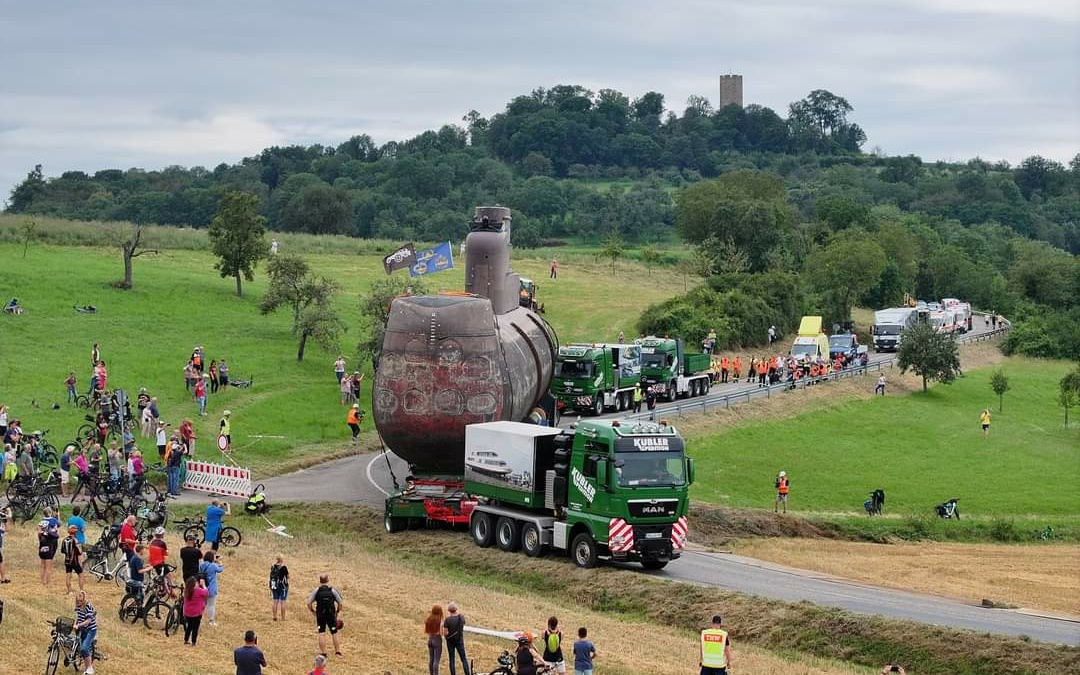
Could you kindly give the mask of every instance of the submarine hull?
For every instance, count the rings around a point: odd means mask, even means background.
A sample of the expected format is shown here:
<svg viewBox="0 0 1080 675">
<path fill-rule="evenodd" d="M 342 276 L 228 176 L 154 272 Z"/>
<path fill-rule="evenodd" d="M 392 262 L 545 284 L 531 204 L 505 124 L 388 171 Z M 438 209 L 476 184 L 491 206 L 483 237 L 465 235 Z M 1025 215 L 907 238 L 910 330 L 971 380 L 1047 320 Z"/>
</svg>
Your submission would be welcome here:
<svg viewBox="0 0 1080 675">
<path fill-rule="evenodd" d="M 494 420 L 524 420 L 544 395 L 551 380 L 558 343 L 550 326 L 536 313 L 520 307 L 496 314 L 489 298 L 469 295 L 399 297 L 392 302 L 374 385 L 373 410 L 375 423 L 386 445 L 421 472 L 440 474 L 462 474 L 464 469 L 465 426 Z"/>
</svg>

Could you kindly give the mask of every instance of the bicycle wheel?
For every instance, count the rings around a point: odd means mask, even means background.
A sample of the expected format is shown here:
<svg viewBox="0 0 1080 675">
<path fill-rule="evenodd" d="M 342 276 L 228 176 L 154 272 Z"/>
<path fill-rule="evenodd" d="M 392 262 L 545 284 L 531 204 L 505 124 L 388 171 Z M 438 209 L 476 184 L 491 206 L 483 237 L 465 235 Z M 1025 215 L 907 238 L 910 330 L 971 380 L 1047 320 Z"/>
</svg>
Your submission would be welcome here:
<svg viewBox="0 0 1080 675">
<path fill-rule="evenodd" d="M 184 537 L 185 541 L 189 536 L 194 536 L 196 540 L 196 546 L 200 546 L 204 543 L 205 535 L 205 530 L 203 526 L 199 525 L 192 525 L 184 530 Z"/>
<path fill-rule="evenodd" d="M 71 638 L 73 642 L 71 645 L 71 650 L 70 655 L 67 660 L 69 665 L 70 665 L 76 674 L 80 673 L 84 670 L 83 665 L 84 660 L 81 651 L 81 644 L 79 638 L 73 634 Z"/>
<path fill-rule="evenodd" d="M 233 527 L 226 527 L 221 530 L 220 539 L 221 544 L 230 547 L 237 547 L 241 542 L 242 536 L 239 530 Z"/>
<path fill-rule="evenodd" d="M 130 577 L 130 569 L 126 562 L 119 565 L 113 573 L 113 578 L 118 588 L 124 589 Z"/>
<path fill-rule="evenodd" d="M 55 494 L 50 494 L 45 496 L 45 500 L 47 505 L 51 507 L 54 513 L 58 513 L 60 504 L 58 496 Z"/>
<path fill-rule="evenodd" d="M 18 502 L 12 505 L 14 517 L 22 523 L 30 521 L 34 516 L 37 510 L 38 505 L 36 500 Z"/>
<path fill-rule="evenodd" d="M 75 405 L 79 408 L 84 409 L 88 409 L 91 404 L 89 397 L 85 395 L 78 395 L 76 399 Z"/>
<path fill-rule="evenodd" d="M 143 614 L 143 621 L 146 628 L 154 630 L 164 630 L 166 625 L 167 618 L 172 608 L 170 603 L 159 599 L 152 601 L 150 605 L 146 608 Z"/>
<path fill-rule="evenodd" d="M 85 440 L 96 437 L 97 429 L 95 425 L 87 424 L 83 424 L 78 429 L 76 435 L 76 445 L 81 446 Z"/>
<path fill-rule="evenodd" d="M 121 601 L 118 613 L 120 620 L 125 623 L 133 624 L 137 622 L 140 616 L 140 603 L 137 597 L 130 594 L 126 594 Z"/>
<path fill-rule="evenodd" d="M 60 655 L 60 650 L 59 645 L 55 642 L 49 647 L 47 663 L 45 671 L 45 675 L 55 675 L 59 661 Z"/>
<path fill-rule="evenodd" d="M 183 626 L 183 616 L 178 604 L 173 604 L 165 621 L 164 631 L 166 636 L 168 637 L 180 631 Z"/>
<path fill-rule="evenodd" d="M 142 499 L 152 505 L 157 499 L 159 495 L 159 491 L 153 484 L 146 480 L 144 480 L 140 488 L 140 495 Z"/>
<path fill-rule="evenodd" d="M 58 452 L 56 447 L 48 443 L 46 443 L 39 448 L 39 451 L 41 460 L 47 464 L 56 465 L 58 461 Z"/>
</svg>

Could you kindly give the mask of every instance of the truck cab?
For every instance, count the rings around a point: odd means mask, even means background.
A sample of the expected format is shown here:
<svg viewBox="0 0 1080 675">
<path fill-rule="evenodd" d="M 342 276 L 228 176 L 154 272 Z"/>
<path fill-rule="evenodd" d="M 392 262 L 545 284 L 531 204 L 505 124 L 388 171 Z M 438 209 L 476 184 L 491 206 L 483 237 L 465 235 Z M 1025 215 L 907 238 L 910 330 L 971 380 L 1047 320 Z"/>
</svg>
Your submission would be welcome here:
<svg viewBox="0 0 1080 675">
<path fill-rule="evenodd" d="M 793 357 L 800 361 L 823 359 L 828 359 L 830 351 L 829 339 L 822 330 L 822 316 L 804 316 L 801 321 L 798 334 L 792 346 L 790 353 Z"/>
<path fill-rule="evenodd" d="M 641 376 L 641 349 L 638 344 L 573 344 L 559 347 L 550 391 L 560 409 L 572 409 L 600 414 L 607 408 L 614 408 L 620 411 L 626 410 L 632 405 L 633 391 Z"/>
<path fill-rule="evenodd" d="M 860 352 L 860 346 L 854 333 L 846 333 L 829 336 L 829 358 L 835 360 L 837 356 L 843 355 L 847 363 L 852 362 Z"/>
<path fill-rule="evenodd" d="M 688 491 L 694 477 L 694 461 L 685 456 L 684 440 L 668 424 L 611 420 L 581 421 L 574 430 L 523 428 L 530 426 L 504 422 L 469 426 L 466 450 L 478 456 L 475 464 L 466 464 L 465 490 L 478 499 L 470 524 L 473 540 L 482 547 L 494 544 L 508 552 L 522 548 L 530 556 L 542 555 L 549 548 L 566 551 L 580 567 L 593 567 L 601 557 L 624 562 L 640 562 L 646 569 L 659 569 L 680 556 L 687 540 Z M 503 475 L 483 463 L 494 459 L 477 454 L 488 448 L 498 448 L 499 458 L 510 471 Z"/>
<path fill-rule="evenodd" d="M 709 374 L 711 363 L 711 356 L 706 353 L 686 353 L 683 340 L 664 337 L 648 336 L 640 340 L 641 360 L 641 382 L 643 387 L 653 387 L 657 394 L 672 402 L 679 396 L 694 397 L 708 393 L 711 385 Z"/>
</svg>

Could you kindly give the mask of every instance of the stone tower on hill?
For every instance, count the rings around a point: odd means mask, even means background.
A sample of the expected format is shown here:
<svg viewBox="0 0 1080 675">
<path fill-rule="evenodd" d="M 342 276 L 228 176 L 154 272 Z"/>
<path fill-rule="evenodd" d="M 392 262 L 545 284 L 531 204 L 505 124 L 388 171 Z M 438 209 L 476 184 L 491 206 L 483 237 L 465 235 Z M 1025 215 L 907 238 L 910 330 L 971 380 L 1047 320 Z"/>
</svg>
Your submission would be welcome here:
<svg viewBox="0 0 1080 675">
<path fill-rule="evenodd" d="M 719 95 L 719 100 L 718 109 L 734 104 L 743 107 L 743 79 L 742 75 L 730 74 L 720 76 Z"/>
</svg>

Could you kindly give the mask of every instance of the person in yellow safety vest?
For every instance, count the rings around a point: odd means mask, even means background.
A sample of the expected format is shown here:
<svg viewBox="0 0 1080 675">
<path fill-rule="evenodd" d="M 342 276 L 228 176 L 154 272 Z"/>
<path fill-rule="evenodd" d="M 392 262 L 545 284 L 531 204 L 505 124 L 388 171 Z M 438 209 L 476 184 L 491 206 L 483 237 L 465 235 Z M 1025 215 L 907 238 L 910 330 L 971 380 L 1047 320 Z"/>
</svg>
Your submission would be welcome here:
<svg viewBox="0 0 1080 675">
<path fill-rule="evenodd" d="M 785 471 L 780 471 L 777 478 L 775 485 L 777 492 L 776 500 L 774 506 L 774 512 L 777 512 L 781 503 L 783 504 L 783 512 L 786 514 L 789 490 L 789 481 Z"/>
<path fill-rule="evenodd" d="M 231 446 L 231 425 L 230 421 L 231 415 L 231 411 L 225 410 L 219 426 L 219 436 L 225 437 L 227 446 Z"/>
<path fill-rule="evenodd" d="M 640 413 L 644 395 L 640 383 L 636 383 L 633 395 L 633 409 L 635 413 Z"/>
<path fill-rule="evenodd" d="M 731 646 L 728 632 L 720 627 L 722 620 L 721 615 L 714 615 L 708 628 L 702 629 L 700 637 L 700 664 L 701 668 L 700 675 L 727 675 L 727 670 L 731 665 Z"/>
</svg>

